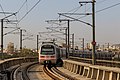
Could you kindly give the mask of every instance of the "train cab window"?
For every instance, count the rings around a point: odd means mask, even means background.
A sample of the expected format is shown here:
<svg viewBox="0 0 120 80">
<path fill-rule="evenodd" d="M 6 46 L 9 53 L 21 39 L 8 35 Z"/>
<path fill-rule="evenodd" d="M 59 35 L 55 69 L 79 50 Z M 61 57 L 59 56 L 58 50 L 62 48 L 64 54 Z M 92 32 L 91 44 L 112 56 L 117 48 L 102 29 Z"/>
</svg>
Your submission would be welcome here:
<svg viewBox="0 0 120 80">
<path fill-rule="evenodd" d="M 41 47 L 41 54 L 46 55 L 51 55 L 55 54 L 54 46 L 50 45 L 45 45 Z"/>
</svg>

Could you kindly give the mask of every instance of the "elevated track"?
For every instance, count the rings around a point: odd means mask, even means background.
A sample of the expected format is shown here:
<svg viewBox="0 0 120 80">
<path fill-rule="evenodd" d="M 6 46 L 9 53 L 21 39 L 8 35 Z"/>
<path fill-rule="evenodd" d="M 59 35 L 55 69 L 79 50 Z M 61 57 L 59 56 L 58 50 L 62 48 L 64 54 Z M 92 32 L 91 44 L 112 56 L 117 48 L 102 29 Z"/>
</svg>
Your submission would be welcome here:
<svg viewBox="0 0 120 80">
<path fill-rule="evenodd" d="M 80 79 L 85 80 L 89 80 L 87 79 L 92 80 L 92 79 L 95 80 L 120 80 L 120 69 L 119 67 L 120 63 L 115 61 L 102 61 L 100 62 L 105 64 L 111 63 L 115 63 L 111 65 L 114 65 L 113 67 L 110 67 L 110 65 L 105 66 L 100 66 L 100 64 L 98 65 L 94 65 L 86 63 L 83 63 L 84 62 L 85 62 L 83 59 L 77 58 L 77 59 L 74 57 L 72 57 L 68 59 L 71 59 L 69 60 L 67 59 L 62 62 L 64 62 L 63 67 L 59 68 L 60 67 L 55 67 L 47 68 L 46 66 L 46 68 L 39 64 L 38 63 L 36 67 L 33 71 L 32 69 L 35 67 L 35 64 L 31 64 L 38 61 L 37 60 L 36 58 L 16 58 L 3 61 L 0 62 L 0 79 L 3 80 L 9 80 L 7 79 L 15 80 L 30 80 L 30 79 L 33 80 L 33 79 L 38 77 L 38 80 L 43 76 L 45 76 L 46 79 L 45 80 L 49 79 L 50 80 L 55 79 L 55 78 L 59 80 L 65 80 L 63 79 L 70 80 L 78 80 Z M 53 78 L 50 76 L 49 78 L 47 74 L 52 74 Z M 14 75 L 13 77 L 9 78 L 10 76 L 7 75 L 10 73 L 10 75 Z M 21 74 L 23 74 L 24 75 L 23 79 L 22 79 Z M 87 59 L 86 62 L 88 61 L 89 62 L 91 61 L 89 60 L 91 59 Z M 45 69 L 49 70 L 46 73 Z M 26 63 L 30 63 L 29 65 L 29 67 Z M 18 76 L 20 77 L 15 77 L 18 73 Z M 31 65 L 32 67 L 33 68 L 29 68 Z M 43 75 L 40 77 L 40 76 L 42 73 Z M 77 61 L 74 61 L 75 59 Z M 24 67 L 22 67 L 23 65 L 24 65 Z M 35 75 L 34 76 L 34 77 L 31 76 Z M 74 60 L 72 60 L 73 58 Z M 27 65 L 25 65 L 23 64 L 25 64 Z M 37 67 L 37 71 L 36 69 Z M 19 79 L 17 78 L 21 78 Z M 29 79 L 27 79 L 28 77 Z M 117 67 L 114 67 L 115 66 Z M 33 66 L 34 65 L 34 67 Z"/>
</svg>

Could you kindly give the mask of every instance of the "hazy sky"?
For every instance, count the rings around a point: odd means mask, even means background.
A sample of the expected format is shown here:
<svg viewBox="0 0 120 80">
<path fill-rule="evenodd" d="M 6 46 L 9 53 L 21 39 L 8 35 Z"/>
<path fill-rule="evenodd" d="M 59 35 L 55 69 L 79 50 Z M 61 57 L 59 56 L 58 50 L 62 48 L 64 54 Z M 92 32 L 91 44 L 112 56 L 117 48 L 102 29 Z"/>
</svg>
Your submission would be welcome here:
<svg viewBox="0 0 120 80">
<path fill-rule="evenodd" d="M 91 12 L 91 4 L 84 4 L 82 5 L 84 6 L 80 7 L 79 1 L 84 1 L 82 0 L 41 0 L 41 2 L 31 11 L 30 11 L 28 15 L 23 18 L 17 26 L 17 27 L 21 27 L 23 29 L 27 30 L 27 34 L 32 34 L 34 35 L 34 39 L 32 40 L 24 40 L 23 42 L 23 46 L 25 46 L 29 48 L 36 48 L 36 35 L 40 32 L 49 31 L 44 27 L 49 27 L 52 25 L 47 23 L 46 24 L 45 20 L 58 19 L 59 15 L 56 13 L 66 12 L 64 13 L 69 12 L 74 13 L 72 12 L 79 13 L 87 13 Z M 117 5 L 117 6 L 104 10 L 100 12 L 96 12 L 96 42 L 102 44 L 108 43 L 113 44 L 119 44 L 120 42 L 120 36 L 119 38 L 120 30 L 119 22 L 120 24 L 120 5 Z M 13 12 L 11 13 L 17 12 L 20 8 L 20 10 L 16 15 L 9 18 L 7 19 L 14 20 L 20 20 L 26 13 L 28 11 L 35 5 L 38 0 L 0 0 L 0 12 Z M 70 31 L 71 35 L 73 32 L 75 35 L 76 44 L 79 43 L 79 38 L 85 38 L 85 42 L 91 42 L 92 40 L 92 28 L 89 26 L 83 23 L 75 21 L 71 22 L 70 23 Z M 95 4 L 96 11 L 98 11 L 119 3 L 120 3 L 120 0 L 96 0 L 96 6 Z M 19 34 L 9 34 L 5 36 L 4 37 L 4 46 L 5 48 L 7 43 L 12 42 L 15 44 L 15 47 L 19 48 Z M 78 18 L 86 22 L 91 23 L 91 17 L 90 15 L 82 18 L 80 18 L 81 16 L 73 16 L 71 17 Z M 16 27 L 16 26 L 12 24 L 8 24 L 4 23 L 4 26 L 11 27 Z M 14 29 L 4 29 L 4 33 L 6 33 Z M 4 14 L 0 14 L 0 17 L 1 19 L 5 17 L 5 15 Z M 62 18 L 66 19 L 66 17 L 59 17 Z M 10 14 L 6 14 L 7 17 Z M 65 28 L 68 25 L 64 25 Z M 27 36 L 23 36 L 24 39 Z M 58 25 L 53 25 L 54 27 Z M 23 4 L 24 3 L 25 3 L 24 6 Z M 23 7 L 21 7 L 22 5 L 23 5 Z M 16 31 L 14 32 L 19 32 L 17 31 Z M 80 8 L 78 8 L 79 6 Z"/>
</svg>

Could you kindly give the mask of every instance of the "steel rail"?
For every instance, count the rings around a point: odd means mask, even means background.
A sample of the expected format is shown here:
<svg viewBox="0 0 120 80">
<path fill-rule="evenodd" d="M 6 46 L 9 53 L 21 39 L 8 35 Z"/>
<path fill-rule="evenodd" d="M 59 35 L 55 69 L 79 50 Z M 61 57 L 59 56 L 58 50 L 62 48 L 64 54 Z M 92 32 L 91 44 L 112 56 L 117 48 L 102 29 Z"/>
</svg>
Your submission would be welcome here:
<svg viewBox="0 0 120 80">
<path fill-rule="evenodd" d="M 22 76 L 23 80 L 30 80 L 29 76 L 28 75 L 28 69 L 33 65 L 37 64 L 39 62 L 33 62 L 35 63 L 31 63 L 24 67 L 22 71 Z"/>
<path fill-rule="evenodd" d="M 63 79 L 56 75 L 52 72 L 51 73 L 50 68 L 49 70 L 47 66 L 44 66 L 43 69 L 45 73 L 53 79 L 56 80 L 63 80 Z"/>
<path fill-rule="evenodd" d="M 12 70 L 10 76 L 10 80 L 17 80 L 15 75 L 16 75 L 17 72 L 20 67 L 21 66 L 18 66 Z"/>
<path fill-rule="evenodd" d="M 28 63 L 25 65 L 18 66 L 12 69 L 10 75 L 10 79 L 8 80 L 17 80 L 17 74 L 20 70 L 21 67 L 21 74 L 22 72 L 21 79 L 22 80 L 30 80 L 30 79 L 28 75 L 28 69 L 32 66 L 38 63 L 39 62 L 36 62 L 32 63 Z"/>
</svg>

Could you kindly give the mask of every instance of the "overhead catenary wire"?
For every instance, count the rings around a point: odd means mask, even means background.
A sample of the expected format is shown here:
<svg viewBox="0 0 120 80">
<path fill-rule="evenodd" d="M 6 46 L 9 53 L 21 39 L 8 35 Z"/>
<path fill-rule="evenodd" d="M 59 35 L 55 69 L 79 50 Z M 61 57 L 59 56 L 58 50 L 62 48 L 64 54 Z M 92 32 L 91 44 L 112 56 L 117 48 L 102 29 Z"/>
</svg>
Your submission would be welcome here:
<svg viewBox="0 0 120 80">
<path fill-rule="evenodd" d="M 2 12 L 3 10 L 4 16 L 6 16 L 6 15 L 3 8 L 1 4 L 0 5 Z"/>
<path fill-rule="evenodd" d="M 22 9 L 25 4 L 26 4 L 27 0 L 25 0 L 25 1 L 22 5 L 18 10 L 17 12 L 18 12 Z"/>
<path fill-rule="evenodd" d="M 28 11 L 26 13 L 18 22 L 18 23 L 22 21 L 33 9 L 37 6 L 40 1 L 42 1 L 43 0 L 39 0 L 38 2 L 37 0 L 37 3 Z"/>
<path fill-rule="evenodd" d="M 120 5 L 120 3 L 116 3 L 116 4 L 110 6 L 97 11 L 96 12 L 96 13 L 101 12 L 103 11 L 114 7 Z"/>
<path fill-rule="evenodd" d="M 78 11 L 81 7 L 85 6 L 87 3 L 83 4 L 80 4 L 80 6 L 71 10 L 67 11 L 68 14 L 70 12 L 73 11 L 71 14 L 71 15 Z M 86 15 L 83 16 L 76 19 L 80 19 L 86 17 Z M 65 23 L 67 23 L 66 21 Z M 89 9 L 90 9 L 90 8 L 89 7 Z M 87 8 L 87 10 L 88 10 L 88 9 Z M 60 16 L 60 15 L 59 14 L 59 16 Z"/>
<path fill-rule="evenodd" d="M 71 14 L 73 14 L 80 9 L 81 6 L 84 6 L 82 5 L 79 6 L 74 8 L 66 12 L 72 12 L 73 10 L 73 13 Z M 67 22 L 62 23 L 64 24 L 59 23 L 58 22 L 59 26 L 66 24 Z M 60 14 L 59 17 L 58 16 L 56 20 L 59 19 L 60 21 Z M 55 23 L 53 21 L 51 26 L 54 26 L 52 25 L 57 23 Z"/>
<path fill-rule="evenodd" d="M 71 12 L 73 13 L 71 14 L 73 14 L 79 10 L 83 5 L 81 5 L 68 11 L 67 12 L 67 13 Z M 63 23 L 66 24 L 68 22 Z M 74 12 L 72 12 L 72 11 L 73 11 Z M 60 15 L 59 16 L 60 18 Z"/>
<path fill-rule="evenodd" d="M 108 0 L 100 0 L 102 1 L 98 1 L 97 4 L 100 4 L 105 2 L 106 1 Z"/>
<path fill-rule="evenodd" d="M 95 13 L 98 13 L 114 7 L 120 5 L 120 3 L 117 3 L 102 9 L 101 9 L 97 11 Z M 81 19 L 81 18 L 84 18 L 87 17 L 87 15 L 84 16 L 82 16 L 76 19 Z M 101 3 L 107 0 L 102 0 L 102 1 L 100 1 L 99 3 Z M 90 8 L 86 9 L 89 10 Z M 98 2 L 97 3 L 98 3 Z"/>
<path fill-rule="evenodd" d="M 83 6 L 83 5 L 78 6 L 79 7 L 74 8 L 66 12 L 72 12 L 73 15 L 77 11 L 80 9 L 81 6 Z M 64 23 L 59 25 L 59 26 L 66 24 L 67 22 Z M 60 14 L 59 17 L 57 18 L 58 19 L 60 20 Z M 54 23 L 51 26 L 53 26 Z M 51 33 L 52 33 L 52 30 Z M 73 11 L 73 12 L 72 11 Z M 56 23 L 55 24 L 56 24 Z"/>
<path fill-rule="evenodd" d="M 108 0 L 102 0 L 97 2 L 96 3 L 96 4 L 100 4 Z M 85 16 L 82 16 L 76 19 L 79 19 L 87 17 L 87 15 L 83 15 Z M 86 12 L 92 8 L 90 6 L 87 10 L 86 8 Z"/>
<path fill-rule="evenodd" d="M 79 10 L 81 6 L 78 7 L 73 9 L 69 11 L 68 12 L 74 11 L 72 12 L 74 13 Z"/>
<path fill-rule="evenodd" d="M 5 18 L 6 17 L 6 13 L 3 8 L 1 3 L 0 5 L 1 9 L 4 14 Z M 13 23 L 7 19 L 7 24 L 8 22 L 12 24 L 15 24 Z M 8 13 L 9 13 L 9 12 L 8 11 Z M 11 12 L 11 14 L 12 14 L 12 13 Z M 16 16 L 16 15 L 15 14 L 15 16 Z M 17 19 L 16 20 L 17 22 Z"/>
<path fill-rule="evenodd" d="M 57 25 L 61 26 L 65 24 L 67 23 L 65 21 L 62 25 L 59 21 L 59 23 L 52 22 L 51 26 L 50 27 L 54 25 L 52 24 L 59 24 Z M 77 7 L 72 9 L 67 12 L 75 11 L 73 12 L 75 12 L 81 7 L 79 6 Z M 59 17 L 56 18 L 57 21 L 59 19 L 60 21 L 60 14 Z"/>
<path fill-rule="evenodd" d="M 1 3 L 0 5 L 1 9 L 3 12 L 5 17 L 6 17 L 6 13 L 3 8 Z M 19 30 L 17 29 L 11 31 L 10 32 L 3 34 L 6 35 L 16 30 Z M 7 19 L 7 23 L 10 22 L 8 23 L 14 24 L 12 22 Z M 16 15 L 15 14 L 15 16 L 16 16 Z M 16 20 L 17 22 L 17 19 Z M 17 28 L 17 25 L 16 26 Z"/>
</svg>

